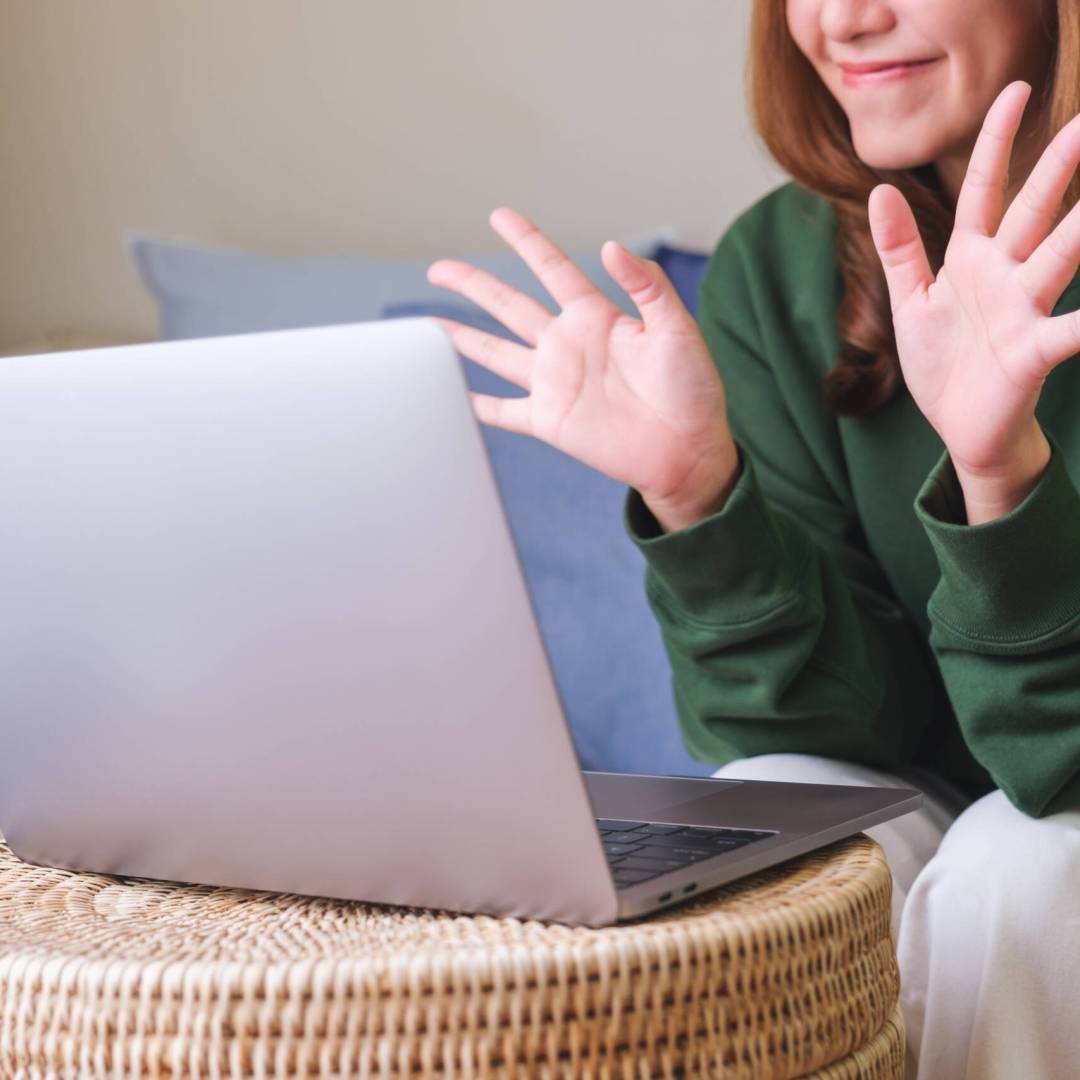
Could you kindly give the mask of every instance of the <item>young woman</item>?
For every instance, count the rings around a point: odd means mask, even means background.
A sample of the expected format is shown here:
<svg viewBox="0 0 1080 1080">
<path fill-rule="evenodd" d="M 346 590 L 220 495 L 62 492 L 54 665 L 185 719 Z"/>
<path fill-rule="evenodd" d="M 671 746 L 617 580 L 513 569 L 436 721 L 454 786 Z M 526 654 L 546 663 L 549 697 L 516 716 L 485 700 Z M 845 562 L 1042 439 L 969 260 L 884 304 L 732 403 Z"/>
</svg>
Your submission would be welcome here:
<svg viewBox="0 0 1080 1080">
<path fill-rule="evenodd" d="M 894 871 L 898 943 L 911 1062 L 921 1078 L 1072 1077 L 1080 1066 L 1080 512 L 1080 365 L 1068 359 L 1080 351 L 1080 187 L 1080 0 L 756 0 L 751 45 L 752 102 L 758 131 L 793 180 L 744 211 L 718 243 L 702 285 L 696 325 L 657 266 L 608 241 L 603 265 L 634 301 L 640 320 L 621 314 L 540 230 L 512 209 L 495 210 L 490 223 L 540 277 L 562 310 L 557 315 L 481 271 L 446 259 L 432 264 L 428 279 L 473 299 L 523 339 L 524 346 L 446 321 L 460 351 L 528 390 L 526 398 L 473 397 L 479 420 L 540 438 L 628 485 L 626 528 L 647 559 L 646 590 L 667 644 L 683 735 L 695 755 L 724 765 L 717 775 L 918 785 L 928 793 L 923 811 L 875 830 Z"/>
</svg>

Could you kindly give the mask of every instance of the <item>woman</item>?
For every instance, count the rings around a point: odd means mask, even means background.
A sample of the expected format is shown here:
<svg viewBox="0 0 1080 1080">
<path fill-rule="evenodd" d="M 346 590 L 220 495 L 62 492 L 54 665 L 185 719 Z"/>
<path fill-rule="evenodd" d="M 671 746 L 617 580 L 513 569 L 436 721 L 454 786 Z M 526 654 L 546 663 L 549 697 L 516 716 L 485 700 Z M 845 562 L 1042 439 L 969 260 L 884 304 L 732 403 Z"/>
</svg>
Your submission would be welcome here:
<svg viewBox="0 0 1080 1080">
<path fill-rule="evenodd" d="M 428 279 L 475 300 L 526 342 L 516 344 L 445 321 L 459 350 L 530 392 L 513 401 L 473 396 L 479 420 L 540 438 L 628 485 L 626 526 L 647 559 L 646 590 L 665 637 L 684 737 L 695 755 L 724 765 L 716 775 L 854 783 L 918 784 L 928 793 L 924 810 L 875 830 L 893 869 L 909 1059 L 921 1077 L 1070 1077 L 1080 1065 L 1080 993 L 1073 989 L 1080 952 L 1080 499 L 1069 473 L 1080 477 L 1080 366 L 1063 363 L 1080 350 L 1080 215 L 1074 171 L 1080 158 L 1079 0 L 757 0 L 750 57 L 755 121 L 770 150 L 795 179 L 745 211 L 720 240 L 705 276 L 696 326 L 657 267 L 610 241 L 601 249 L 604 266 L 635 302 L 641 320 L 619 313 L 529 220 L 504 207 L 490 223 L 534 270 L 562 308 L 558 315 L 463 262 L 437 261 Z"/>
</svg>

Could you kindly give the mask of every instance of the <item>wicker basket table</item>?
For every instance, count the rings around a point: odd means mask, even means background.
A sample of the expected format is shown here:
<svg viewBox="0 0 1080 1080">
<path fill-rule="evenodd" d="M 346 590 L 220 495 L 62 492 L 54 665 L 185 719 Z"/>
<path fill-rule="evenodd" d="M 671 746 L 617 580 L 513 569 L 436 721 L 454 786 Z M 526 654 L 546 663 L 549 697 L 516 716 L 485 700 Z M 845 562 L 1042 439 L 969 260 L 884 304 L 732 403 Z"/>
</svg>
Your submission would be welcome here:
<svg viewBox="0 0 1080 1080">
<path fill-rule="evenodd" d="M 878 845 L 860 835 L 647 919 L 599 930 L 501 918 L 474 917 L 306 897 L 167 883 L 42 869 L 21 862 L 0 842 L 0 1078 L 22 1080 L 112 1077 L 178 1077 L 565 1078 L 742 1077 L 898 1080 L 903 1074 L 903 1029 L 896 1011 L 898 976 L 889 928 L 890 876 Z"/>
</svg>

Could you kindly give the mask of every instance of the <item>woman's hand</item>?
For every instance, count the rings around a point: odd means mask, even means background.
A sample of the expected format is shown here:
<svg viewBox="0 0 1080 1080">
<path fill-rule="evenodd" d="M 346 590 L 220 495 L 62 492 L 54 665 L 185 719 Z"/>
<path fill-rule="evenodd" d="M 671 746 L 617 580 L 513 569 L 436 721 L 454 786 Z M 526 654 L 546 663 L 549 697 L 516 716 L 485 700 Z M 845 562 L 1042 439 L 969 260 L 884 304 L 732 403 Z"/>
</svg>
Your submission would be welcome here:
<svg viewBox="0 0 1080 1080">
<path fill-rule="evenodd" d="M 504 207 L 491 213 L 491 226 L 526 262 L 562 309 L 558 315 L 489 274 L 460 261 L 440 260 L 428 267 L 428 281 L 463 294 L 495 317 L 527 344 L 520 345 L 449 320 L 440 320 L 460 352 L 529 392 L 528 396 L 509 399 L 471 393 L 475 413 L 482 422 L 540 439 L 638 491 L 666 531 L 685 527 L 721 508 L 739 473 L 737 452 L 728 427 L 723 386 L 698 327 L 657 264 L 637 257 L 611 240 L 600 251 L 604 267 L 632 299 L 642 319 L 631 318 L 614 305 L 565 254 L 528 219 Z"/>
<path fill-rule="evenodd" d="M 1054 367 L 1080 350 L 1080 315 L 1049 315 L 1080 263 L 1080 203 L 1055 226 L 1063 195 L 1080 158 L 1080 116 L 1066 125 L 1045 150 L 1015 199 L 1004 209 L 1010 153 L 1030 91 L 1028 84 L 1016 81 L 1005 88 L 989 109 L 971 156 L 956 207 L 954 228 L 937 278 L 932 275 L 910 206 L 895 187 L 881 184 L 871 192 L 868 209 L 872 235 L 887 278 L 901 369 L 913 399 L 943 440 L 962 485 L 970 525 L 988 521 L 1019 505 L 1036 483 L 1050 457 L 1050 447 L 1033 414 L 1045 379 Z"/>
</svg>

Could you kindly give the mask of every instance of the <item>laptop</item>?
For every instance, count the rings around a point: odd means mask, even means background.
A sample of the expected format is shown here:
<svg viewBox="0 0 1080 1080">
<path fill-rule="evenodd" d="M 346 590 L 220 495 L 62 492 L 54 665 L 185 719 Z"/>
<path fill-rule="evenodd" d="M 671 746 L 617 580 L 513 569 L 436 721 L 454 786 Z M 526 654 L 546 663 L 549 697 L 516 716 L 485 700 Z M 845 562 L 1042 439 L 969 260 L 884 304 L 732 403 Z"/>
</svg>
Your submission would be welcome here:
<svg viewBox="0 0 1080 1080">
<path fill-rule="evenodd" d="M 325 896 L 599 926 L 647 914 L 918 808 L 918 791 L 581 771 L 458 358 L 445 332 L 430 319 L 409 319 L 10 358 L 0 361 L 0 825 L 13 851 L 31 863 L 110 874 Z"/>
</svg>

